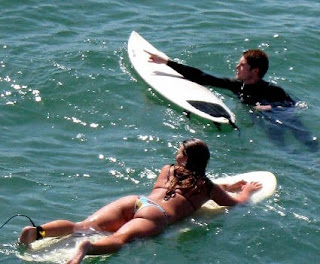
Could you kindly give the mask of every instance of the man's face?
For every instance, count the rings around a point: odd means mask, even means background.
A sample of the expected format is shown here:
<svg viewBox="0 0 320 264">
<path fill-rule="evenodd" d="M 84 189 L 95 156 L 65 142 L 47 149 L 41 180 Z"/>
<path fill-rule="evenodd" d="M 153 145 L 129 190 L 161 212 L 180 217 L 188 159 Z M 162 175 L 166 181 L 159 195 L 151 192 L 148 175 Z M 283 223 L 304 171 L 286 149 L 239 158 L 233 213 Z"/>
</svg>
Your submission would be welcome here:
<svg viewBox="0 0 320 264">
<path fill-rule="evenodd" d="M 251 69 L 251 66 L 247 63 L 246 59 L 242 56 L 239 61 L 236 67 L 236 79 L 238 79 L 240 81 L 247 82 L 251 80 L 255 77 L 256 77 L 256 69 Z"/>
</svg>

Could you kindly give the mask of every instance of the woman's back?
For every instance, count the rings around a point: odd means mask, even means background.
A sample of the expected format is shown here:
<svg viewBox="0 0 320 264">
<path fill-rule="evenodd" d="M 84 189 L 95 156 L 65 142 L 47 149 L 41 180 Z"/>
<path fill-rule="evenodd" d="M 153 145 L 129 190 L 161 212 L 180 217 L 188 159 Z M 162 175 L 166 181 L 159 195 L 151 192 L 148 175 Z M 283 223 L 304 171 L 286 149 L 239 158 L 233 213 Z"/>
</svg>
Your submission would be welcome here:
<svg viewBox="0 0 320 264">
<path fill-rule="evenodd" d="M 170 165 L 163 166 L 163 168 L 156 182 L 152 191 L 148 197 L 152 200 L 158 204 L 165 210 L 169 217 L 169 222 L 172 223 L 184 217 L 191 215 L 195 211 L 201 207 L 204 203 L 210 199 L 210 192 L 213 185 L 211 181 L 208 178 L 204 177 L 201 178 L 196 181 L 195 186 L 188 188 L 183 188 L 179 184 L 175 186 L 175 190 L 171 192 L 171 196 L 166 199 L 164 198 L 168 196 L 168 191 L 172 182 L 175 178 L 174 171 L 174 166 Z"/>
</svg>

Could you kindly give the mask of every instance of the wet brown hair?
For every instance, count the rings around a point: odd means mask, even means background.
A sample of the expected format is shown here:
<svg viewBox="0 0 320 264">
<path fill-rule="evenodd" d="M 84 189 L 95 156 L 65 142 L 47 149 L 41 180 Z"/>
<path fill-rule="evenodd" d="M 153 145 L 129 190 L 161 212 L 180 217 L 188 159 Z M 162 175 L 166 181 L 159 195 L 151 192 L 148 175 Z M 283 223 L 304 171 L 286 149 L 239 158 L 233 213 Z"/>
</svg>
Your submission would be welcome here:
<svg viewBox="0 0 320 264">
<path fill-rule="evenodd" d="M 187 163 L 183 166 L 174 165 L 174 178 L 171 180 L 170 185 L 166 193 L 165 200 L 169 199 L 175 195 L 175 190 L 178 189 L 189 191 L 193 191 L 199 188 L 198 183 L 200 179 L 206 179 L 205 173 L 208 162 L 210 158 L 210 153 L 208 148 L 206 144 L 202 140 L 193 138 L 182 142 L 183 150 L 183 155 L 187 156 Z M 204 184 L 204 181 L 201 182 Z"/>
<path fill-rule="evenodd" d="M 263 51 L 258 49 L 253 49 L 245 51 L 243 54 L 242 54 L 245 59 L 252 69 L 258 68 L 259 70 L 259 77 L 262 79 L 268 70 L 269 66 L 269 62 L 267 54 Z"/>
</svg>

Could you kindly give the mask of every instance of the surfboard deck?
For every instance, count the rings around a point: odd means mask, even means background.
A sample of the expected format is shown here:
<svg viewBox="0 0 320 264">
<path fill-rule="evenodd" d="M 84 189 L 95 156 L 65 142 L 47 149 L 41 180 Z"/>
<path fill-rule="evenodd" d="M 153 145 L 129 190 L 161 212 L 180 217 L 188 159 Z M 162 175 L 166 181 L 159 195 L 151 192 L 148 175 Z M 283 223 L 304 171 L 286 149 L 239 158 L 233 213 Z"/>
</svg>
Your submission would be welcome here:
<svg viewBox="0 0 320 264">
<path fill-rule="evenodd" d="M 146 51 L 168 58 L 168 56 L 157 49 L 136 32 L 134 30 L 130 36 L 128 42 L 128 55 L 132 65 L 141 78 L 162 96 L 188 113 L 192 113 L 207 120 L 222 124 L 235 123 L 235 116 L 225 104 L 207 88 L 196 83 L 190 81 L 168 66 L 164 64 L 157 64 L 148 61 L 150 56 Z"/>
<path fill-rule="evenodd" d="M 256 204 L 264 200 L 273 195 L 276 189 L 277 185 L 277 180 L 274 174 L 270 172 L 266 171 L 255 171 L 246 173 L 223 177 L 222 178 L 212 179 L 213 182 L 217 184 L 232 184 L 242 180 L 249 182 L 255 181 L 262 184 L 262 188 L 252 194 L 248 203 L 252 205 Z M 209 201 L 203 205 L 201 209 L 208 210 L 220 210 L 224 208 L 224 207 L 218 205 L 213 201 Z M 229 195 L 235 196 L 237 193 L 230 192 Z"/>
<path fill-rule="evenodd" d="M 27 249 L 17 253 L 17 257 L 27 262 L 34 262 L 57 263 L 64 263 L 72 257 L 76 250 L 79 243 L 85 240 L 89 240 L 92 242 L 96 241 L 105 236 L 109 235 L 109 233 L 81 233 L 68 236 L 55 238 L 47 238 L 33 242 Z"/>
</svg>

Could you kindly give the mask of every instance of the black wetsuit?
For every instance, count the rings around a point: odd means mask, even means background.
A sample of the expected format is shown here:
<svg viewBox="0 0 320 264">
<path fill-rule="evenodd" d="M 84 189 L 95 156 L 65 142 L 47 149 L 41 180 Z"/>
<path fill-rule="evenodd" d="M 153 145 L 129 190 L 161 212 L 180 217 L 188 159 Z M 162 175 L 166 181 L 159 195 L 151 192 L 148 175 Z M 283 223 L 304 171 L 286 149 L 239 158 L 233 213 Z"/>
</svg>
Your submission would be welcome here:
<svg viewBox="0 0 320 264">
<path fill-rule="evenodd" d="M 270 105 L 273 107 L 279 106 L 286 107 L 290 107 L 295 105 L 295 101 L 281 88 L 262 80 L 255 84 L 245 84 L 242 82 L 235 79 L 223 78 L 219 78 L 208 74 L 196 68 L 188 66 L 169 60 L 167 65 L 175 70 L 189 80 L 197 83 L 202 85 L 206 85 L 218 87 L 223 88 L 230 90 L 239 97 L 242 102 L 249 105 L 255 106 L 259 104 L 262 105 Z"/>
</svg>

